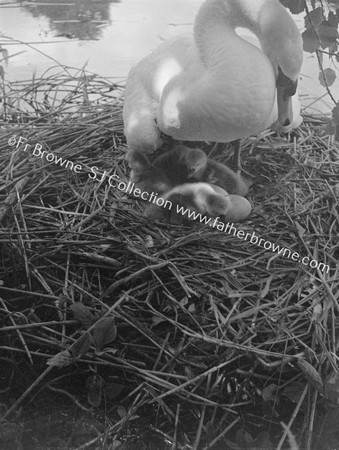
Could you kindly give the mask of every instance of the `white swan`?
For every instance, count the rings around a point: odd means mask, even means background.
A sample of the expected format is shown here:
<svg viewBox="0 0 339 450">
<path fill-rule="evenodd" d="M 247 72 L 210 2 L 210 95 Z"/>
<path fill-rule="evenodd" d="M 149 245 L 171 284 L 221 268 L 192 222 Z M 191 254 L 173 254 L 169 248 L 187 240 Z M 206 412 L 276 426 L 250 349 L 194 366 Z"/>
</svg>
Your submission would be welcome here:
<svg viewBox="0 0 339 450">
<path fill-rule="evenodd" d="M 296 97 L 295 92 L 302 62 L 302 42 L 300 34 L 291 16 L 278 0 L 205 0 L 196 15 L 193 35 L 183 35 L 167 40 L 133 67 L 129 74 L 126 87 L 123 114 L 125 134 L 129 148 L 147 153 L 151 153 L 161 146 L 160 131 L 178 140 L 228 142 L 261 132 L 277 121 L 278 127 L 294 128 L 301 123 L 300 107 L 296 101 L 292 112 L 291 100 Z M 248 28 L 256 35 L 260 43 L 260 49 L 238 36 L 234 30 L 238 27 Z"/>
</svg>

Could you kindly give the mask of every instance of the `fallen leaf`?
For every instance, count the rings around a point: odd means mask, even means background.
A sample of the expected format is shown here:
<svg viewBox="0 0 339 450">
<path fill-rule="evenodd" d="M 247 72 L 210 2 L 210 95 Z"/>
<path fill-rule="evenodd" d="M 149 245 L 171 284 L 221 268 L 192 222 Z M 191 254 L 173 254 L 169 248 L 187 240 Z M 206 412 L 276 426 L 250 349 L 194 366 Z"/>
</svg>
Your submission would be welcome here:
<svg viewBox="0 0 339 450">
<path fill-rule="evenodd" d="M 87 306 L 80 302 L 74 302 L 70 307 L 71 310 L 75 319 L 79 321 L 85 328 L 89 328 L 95 321 L 96 319 L 95 317 Z"/>
<path fill-rule="evenodd" d="M 274 402 L 274 401 L 278 400 L 277 395 L 278 386 L 275 384 L 270 384 L 263 389 L 262 394 L 264 401 L 268 401 L 270 400 Z"/>
<path fill-rule="evenodd" d="M 322 380 L 319 374 L 315 368 L 312 365 L 302 358 L 299 358 L 297 363 L 299 367 L 302 371 L 305 376 L 311 383 L 319 392 L 323 392 L 324 387 L 323 384 Z"/>
<path fill-rule="evenodd" d="M 319 303 L 315 305 L 314 306 L 313 308 L 312 321 L 320 322 L 319 321 L 322 315 L 322 307 L 320 303 Z"/>
<path fill-rule="evenodd" d="M 121 419 L 125 418 L 127 414 L 127 413 L 126 409 L 122 406 L 119 405 L 117 409 L 117 412 Z"/>
<path fill-rule="evenodd" d="M 93 406 L 95 407 L 99 407 L 101 403 L 103 386 L 104 382 L 101 376 L 97 375 L 92 375 L 87 379 L 86 384 L 88 388 L 87 398 L 89 403 Z"/>
<path fill-rule="evenodd" d="M 74 360 L 80 357 L 86 353 L 90 347 L 91 341 L 91 337 L 89 333 L 85 331 L 68 349 Z"/>
<path fill-rule="evenodd" d="M 188 306 L 188 310 L 190 313 L 194 313 L 196 310 L 196 305 L 193 303 Z"/>
<path fill-rule="evenodd" d="M 122 442 L 118 440 L 113 440 L 112 444 L 108 447 L 108 450 L 116 450 L 124 448 L 122 446 Z"/>
<path fill-rule="evenodd" d="M 241 428 L 236 433 L 235 439 L 237 446 L 238 444 L 240 448 L 248 448 L 246 447 L 254 442 L 254 440 L 252 437 L 245 429 Z"/>
<path fill-rule="evenodd" d="M 154 242 L 152 236 L 148 235 L 147 234 L 145 241 L 145 246 L 146 248 L 150 248 L 154 247 Z"/>
<path fill-rule="evenodd" d="M 117 334 L 117 329 L 115 323 L 114 317 L 108 317 L 100 320 L 96 323 L 93 332 L 93 337 L 96 349 L 99 351 L 107 344 L 111 343 L 115 338 Z"/>
<path fill-rule="evenodd" d="M 152 316 L 152 321 L 153 325 L 156 325 L 154 326 L 158 325 L 158 324 L 166 321 L 167 320 L 161 317 L 157 316 L 153 315 L 155 316 Z"/>
<path fill-rule="evenodd" d="M 73 361 L 73 360 L 72 356 L 68 350 L 65 350 L 55 355 L 47 361 L 47 365 L 58 367 L 64 367 L 70 365 Z"/>
</svg>

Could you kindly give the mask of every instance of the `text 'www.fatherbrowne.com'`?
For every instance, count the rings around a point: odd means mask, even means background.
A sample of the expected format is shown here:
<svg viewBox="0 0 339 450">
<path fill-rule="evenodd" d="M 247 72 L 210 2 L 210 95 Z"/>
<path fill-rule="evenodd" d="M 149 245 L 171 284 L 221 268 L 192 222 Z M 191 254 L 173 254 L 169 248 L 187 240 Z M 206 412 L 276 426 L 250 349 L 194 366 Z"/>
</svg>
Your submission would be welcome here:
<svg viewBox="0 0 339 450">
<path fill-rule="evenodd" d="M 306 256 L 302 257 L 298 252 L 292 252 L 290 249 L 271 242 L 256 235 L 254 231 L 252 233 L 241 230 L 237 230 L 233 223 L 225 223 L 220 220 L 220 217 L 212 218 L 206 216 L 179 205 L 177 205 L 177 212 L 190 219 L 198 221 L 211 227 L 215 228 L 219 231 L 229 234 L 250 242 L 250 243 L 271 251 L 288 258 L 296 262 L 299 262 L 312 268 L 316 268 L 325 273 L 329 272 L 330 268 L 328 265 L 319 262 Z"/>
</svg>

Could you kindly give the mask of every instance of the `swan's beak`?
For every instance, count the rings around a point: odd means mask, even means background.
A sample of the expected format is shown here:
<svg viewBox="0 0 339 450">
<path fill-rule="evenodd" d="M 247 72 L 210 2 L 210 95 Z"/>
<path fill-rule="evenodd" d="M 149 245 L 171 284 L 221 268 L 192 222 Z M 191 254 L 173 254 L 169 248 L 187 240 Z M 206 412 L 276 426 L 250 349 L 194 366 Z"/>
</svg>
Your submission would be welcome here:
<svg viewBox="0 0 339 450">
<path fill-rule="evenodd" d="M 276 83 L 277 89 L 277 95 L 278 117 L 278 122 L 281 127 L 286 127 L 290 125 L 293 121 L 293 111 L 292 98 L 296 93 L 297 89 L 298 81 L 293 81 L 283 73 L 279 66 L 279 71 Z"/>
<path fill-rule="evenodd" d="M 287 96 L 285 92 L 285 87 L 281 86 L 277 86 L 277 96 L 278 116 L 278 120 L 279 124 L 283 127 L 287 127 L 289 125 L 293 122 L 292 96 Z"/>
</svg>

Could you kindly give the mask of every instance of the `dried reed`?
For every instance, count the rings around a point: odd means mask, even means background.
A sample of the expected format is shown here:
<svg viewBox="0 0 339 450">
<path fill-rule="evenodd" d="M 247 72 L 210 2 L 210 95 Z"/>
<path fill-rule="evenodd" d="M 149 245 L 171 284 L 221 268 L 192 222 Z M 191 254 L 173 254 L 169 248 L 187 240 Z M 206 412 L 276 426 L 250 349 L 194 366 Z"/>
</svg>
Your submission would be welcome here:
<svg viewBox="0 0 339 450">
<path fill-rule="evenodd" d="M 317 448 L 315 410 L 317 403 L 338 401 L 338 393 L 333 384 L 337 364 L 338 260 L 338 148 L 330 138 L 323 134 L 324 120 L 307 117 L 300 129 L 287 137 L 267 133 L 243 141 L 244 166 L 256 180 L 250 196 L 255 210 L 248 221 L 235 227 L 326 265 L 313 268 L 229 234 L 196 224 L 190 228 L 150 222 L 143 217 L 136 201 L 108 184 L 107 180 L 90 180 L 91 167 L 98 173 L 116 174 L 123 180 L 128 177 L 121 115 L 123 87 L 83 71 L 55 68 L 38 80 L 9 84 L 6 89 L 6 107 L 0 134 L 0 185 L 1 299 L 0 311 L 2 363 L 8 388 L 13 391 L 13 380 L 23 368 L 30 374 L 21 384 L 16 399 L 4 414 L 3 419 L 11 419 L 15 411 L 47 387 L 69 396 L 85 409 L 100 406 L 108 412 L 112 404 L 124 405 L 125 411 L 94 439 L 78 448 L 125 438 L 137 415 L 154 413 L 154 430 L 163 437 L 163 448 L 241 448 L 241 442 L 249 448 L 269 448 L 270 442 L 281 448 L 285 436 L 296 436 L 298 441 Z M 98 346 L 96 319 L 105 317 L 115 322 L 116 332 L 109 344 Z M 33 150 L 38 143 L 45 152 L 81 165 L 79 172 L 34 155 Z M 96 376 L 95 388 L 82 385 L 81 394 L 63 380 Z M 71 312 L 70 306 L 79 302 L 87 307 L 82 312 L 89 324 Z M 63 359 L 56 362 L 63 370 L 45 364 L 61 352 Z M 121 396 L 109 401 L 112 387 L 121 386 Z M 226 162 L 225 153 L 213 157 Z"/>
</svg>

